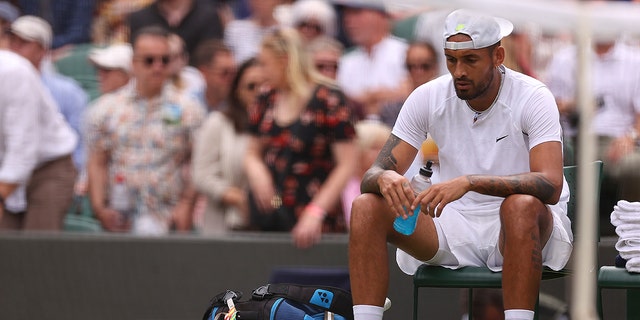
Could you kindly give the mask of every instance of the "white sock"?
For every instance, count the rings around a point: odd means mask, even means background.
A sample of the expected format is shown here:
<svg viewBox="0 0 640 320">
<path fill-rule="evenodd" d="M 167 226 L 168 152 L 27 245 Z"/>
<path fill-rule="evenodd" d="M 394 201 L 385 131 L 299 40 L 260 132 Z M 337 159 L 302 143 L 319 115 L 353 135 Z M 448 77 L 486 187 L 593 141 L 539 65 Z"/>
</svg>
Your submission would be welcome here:
<svg viewBox="0 0 640 320">
<path fill-rule="evenodd" d="M 383 316 L 384 308 L 382 307 L 370 305 L 353 305 L 354 320 L 382 320 Z"/>
<path fill-rule="evenodd" d="M 534 318 L 534 311 L 521 309 L 510 309 L 504 311 L 505 316 L 505 320 L 533 320 Z"/>
</svg>

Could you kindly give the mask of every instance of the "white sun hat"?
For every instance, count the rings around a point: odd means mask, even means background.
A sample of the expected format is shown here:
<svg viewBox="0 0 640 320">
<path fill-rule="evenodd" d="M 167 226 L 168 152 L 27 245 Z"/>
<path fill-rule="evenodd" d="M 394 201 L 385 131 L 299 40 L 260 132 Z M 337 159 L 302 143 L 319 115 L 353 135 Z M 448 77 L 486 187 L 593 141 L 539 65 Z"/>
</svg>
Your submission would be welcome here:
<svg viewBox="0 0 640 320">
<path fill-rule="evenodd" d="M 106 69 L 120 69 L 130 74 L 131 68 L 131 63 L 133 54 L 131 46 L 125 43 L 120 44 L 113 44 L 104 48 L 95 48 L 91 50 L 88 55 L 88 60 L 98 67 Z"/>
</svg>

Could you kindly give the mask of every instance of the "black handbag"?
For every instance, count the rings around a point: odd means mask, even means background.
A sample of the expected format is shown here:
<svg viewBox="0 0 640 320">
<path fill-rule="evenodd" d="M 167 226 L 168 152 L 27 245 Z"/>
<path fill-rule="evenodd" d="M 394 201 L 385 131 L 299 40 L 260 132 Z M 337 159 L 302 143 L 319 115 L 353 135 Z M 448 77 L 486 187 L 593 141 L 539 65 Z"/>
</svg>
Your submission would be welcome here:
<svg viewBox="0 0 640 320">
<path fill-rule="evenodd" d="M 253 320 L 302 320 L 315 319 L 353 320 L 353 306 L 351 293 L 339 288 L 328 286 L 318 286 L 287 284 L 270 284 L 256 288 L 249 300 L 241 300 L 242 292 L 228 290 L 217 295 L 211 299 L 210 303 L 203 316 L 203 320 L 223 320 L 233 307 L 237 313 L 234 319 Z M 233 302 L 231 308 L 229 300 Z"/>
<path fill-rule="evenodd" d="M 275 208 L 272 212 L 264 213 L 259 210 L 254 199 L 253 194 L 249 192 L 248 197 L 250 213 L 250 219 L 252 227 L 262 231 L 272 231 L 276 232 L 281 231 L 290 231 L 295 225 L 297 221 L 293 210 L 281 204 Z M 278 203 L 277 199 L 280 195 L 276 195 L 273 202 Z"/>
</svg>

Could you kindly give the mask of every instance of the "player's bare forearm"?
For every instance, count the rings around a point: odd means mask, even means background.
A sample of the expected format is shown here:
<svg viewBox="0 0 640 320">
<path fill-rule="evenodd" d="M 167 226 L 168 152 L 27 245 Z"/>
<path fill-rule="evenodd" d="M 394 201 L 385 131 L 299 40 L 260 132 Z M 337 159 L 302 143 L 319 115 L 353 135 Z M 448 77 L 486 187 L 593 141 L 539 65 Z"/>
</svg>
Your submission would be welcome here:
<svg viewBox="0 0 640 320">
<path fill-rule="evenodd" d="M 528 194 L 536 197 L 546 204 L 554 204 L 558 202 L 561 188 L 553 184 L 543 173 L 536 172 L 507 176 L 467 175 L 470 186 L 470 191 L 474 191 L 483 194 L 502 197 L 506 197 L 513 194 Z"/>
<path fill-rule="evenodd" d="M 391 170 L 398 171 L 398 162 L 392 152 L 394 148 L 402 141 L 399 138 L 392 134 L 383 147 L 378 155 L 376 160 L 370 169 L 367 170 L 361 183 L 361 193 L 370 193 L 381 194 L 378 182 L 378 177 L 386 170 Z"/>
</svg>

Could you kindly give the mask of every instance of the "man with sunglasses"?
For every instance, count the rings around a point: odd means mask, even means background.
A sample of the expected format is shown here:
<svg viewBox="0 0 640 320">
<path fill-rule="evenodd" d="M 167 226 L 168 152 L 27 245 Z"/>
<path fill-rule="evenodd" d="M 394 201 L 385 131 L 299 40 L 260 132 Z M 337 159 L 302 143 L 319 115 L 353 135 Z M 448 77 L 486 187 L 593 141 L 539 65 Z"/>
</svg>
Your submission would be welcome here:
<svg viewBox="0 0 640 320">
<path fill-rule="evenodd" d="M 236 63 L 231 49 L 219 40 L 208 40 L 198 46 L 195 53 L 194 60 L 194 64 L 201 74 L 205 82 L 205 87 L 195 94 L 206 107 L 207 112 L 222 110 L 226 107 L 227 101 L 233 80 L 236 74 Z"/>
<path fill-rule="evenodd" d="M 421 85 L 439 76 L 438 63 L 438 56 L 433 46 L 427 42 L 416 42 L 409 43 L 406 55 L 405 67 L 408 73 L 408 77 L 406 81 L 408 87 L 412 90 L 414 90 Z M 404 99 L 384 104 L 380 112 L 380 120 L 391 127 L 395 124 L 396 120 L 404 102 Z"/>
<path fill-rule="evenodd" d="M 86 119 L 86 131 L 89 154 L 88 162 L 89 192 L 94 211 L 105 229 L 111 231 L 130 231 L 140 234 L 165 234 L 172 230 L 187 231 L 192 228 L 192 212 L 196 194 L 188 176 L 193 133 L 203 119 L 203 108 L 194 100 L 173 85 L 169 78 L 169 65 L 171 61 L 169 43 L 169 33 L 161 27 L 142 28 L 133 38 L 132 81 L 120 91 L 100 97 L 91 108 Z"/>
</svg>

